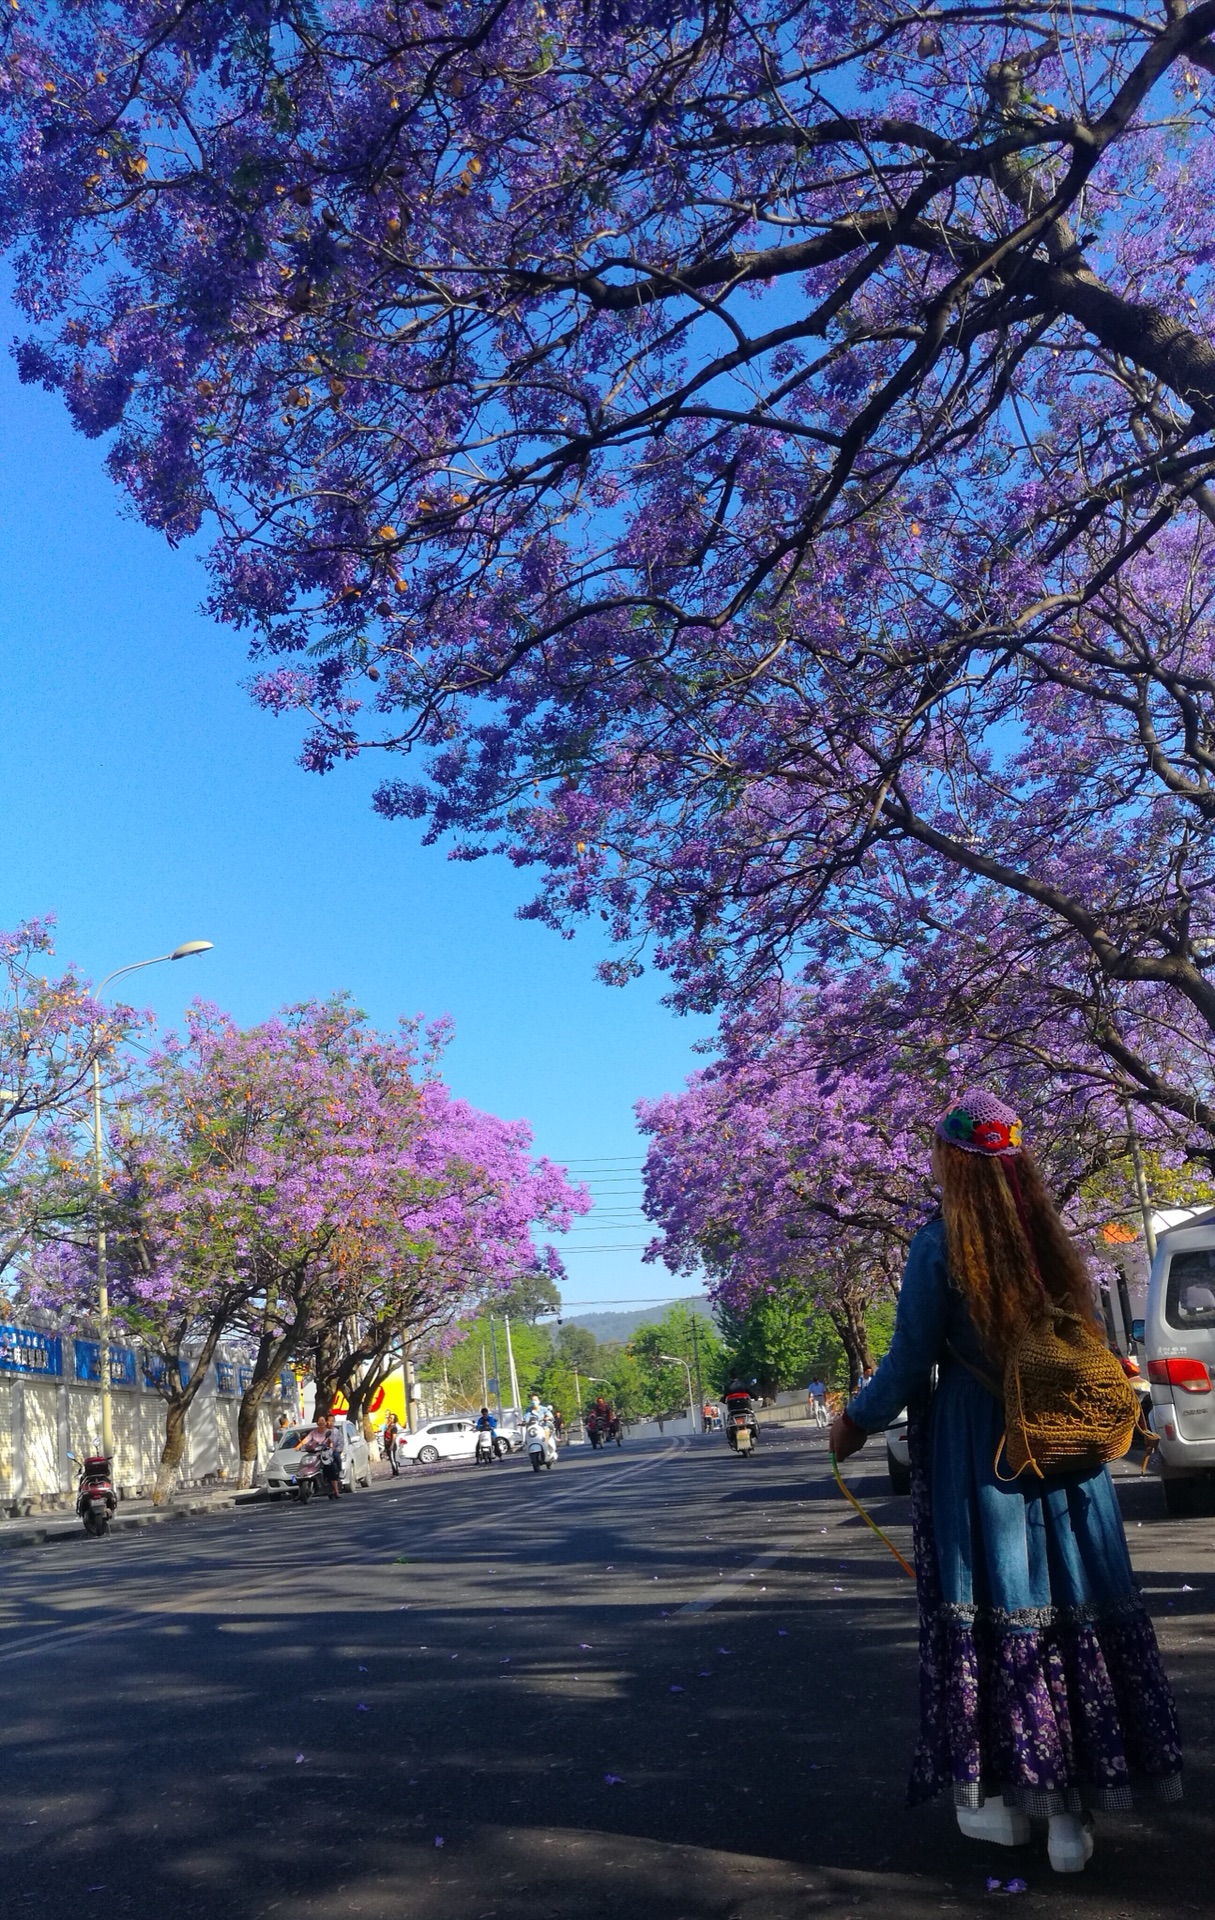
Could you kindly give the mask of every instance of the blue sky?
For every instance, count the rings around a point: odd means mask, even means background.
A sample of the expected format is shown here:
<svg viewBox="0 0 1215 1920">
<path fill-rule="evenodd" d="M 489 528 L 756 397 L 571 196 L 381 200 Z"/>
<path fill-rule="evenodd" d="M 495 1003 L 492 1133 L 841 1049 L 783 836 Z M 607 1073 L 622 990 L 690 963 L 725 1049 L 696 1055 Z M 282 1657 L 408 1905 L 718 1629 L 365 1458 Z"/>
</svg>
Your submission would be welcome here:
<svg viewBox="0 0 1215 1920">
<path fill-rule="evenodd" d="M 676 1296 L 690 1288 L 639 1259 L 647 1228 L 636 1211 L 642 1147 L 631 1120 L 634 1100 L 677 1087 L 697 1062 L 692 1043 L 707 1030 L 660 1007 L 661 982 L 651 975 L 624 990 L 606 990 L 592 978 L 598 950 L 591 932 L 570 942 L 513 917 L 527 887 L 505 862 L 449 863 L 442 849 L 419 847 L 416 827 L 379 821 L 368 796 L 384 765 L 357 765 L 319 779 L 296 768 L 291 726 L 255 711 L 241 687 L 246 668 L 240 639 L 198 613 L 205 582 L 198 552 L 176 551 L 133 521 L 102 467 L 103 447 L 74 435 L 56 398 L 20 386 L 6 354 L 0 357 L 0 637 L 4 657 L 0 925 L 49 911 L 58 917 L 58 951 L 93 976 L 196 937 L 215 941 L 215 952 L 143 974 L 137 998 L 170 1025 L 196 993 L 252 1023 L 280 1004 L 348 988 L 380 1026 L 405 1013 L 452 1014 L 457 1027 L 446 1070 L 454 1090 L 483 1108 L 532 1122 L 538 1147 L 591 1181 L 599 1207 L 565 1242 L 570 1307 Z"/>
</svg>

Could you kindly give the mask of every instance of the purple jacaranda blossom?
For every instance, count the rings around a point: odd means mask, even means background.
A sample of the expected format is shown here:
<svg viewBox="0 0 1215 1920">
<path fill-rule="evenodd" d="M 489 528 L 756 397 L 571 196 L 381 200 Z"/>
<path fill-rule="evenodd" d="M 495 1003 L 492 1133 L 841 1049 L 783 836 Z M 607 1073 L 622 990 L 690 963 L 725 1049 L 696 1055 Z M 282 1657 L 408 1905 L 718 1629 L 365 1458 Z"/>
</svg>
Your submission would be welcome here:
<svg viewBox="0 0 1215 1920">
<path fill-rule="evenodd" d="M 484 1292 L 527 1272 L 561 1271 L 553 1246 L 535 1244 L 534 1229 L 561 1231 L 588 1202 L 550 1162 L 533 1159 L 527 1126 L 486 1115 L 454 1097 L 437 1072 L 448 1026 L 406 1022 L 392 1035 L 379 1034 L 347 998 L 295 1006 L 249 1030 L 202 1002 L 188 1010 L 183 1034 L 170 1034 L 140 1069 L 110 1135 L 107 1194 L 111 1290 L 115 1311 L 136 1329 L 156 1364 L 150 1379 L 166 1401 L 166 1435 L 157 1490 L 166 1493 L 184 1446 L 184 1418 L 224 1332 L 245 1333 L 254 1352 L 238 1415 L 243 1478 L 253 1471 L 260 1403 L 291 1359 L 310 1352 L 319 1406 L 381 1370 L 403 1336 L 423 1341 Z M 91 1247 L 47 1237 L 32 1268 L 31 1296 L 62 1307 L 88 1302 L 95 1286 Z M 86 1206 L 92 1171 L 78 1152 L 62 1154 L 56 1177 L 64 1218 Z"/>
<path fill-rule="evenodd" d="M 1120 1087 L 1200 1154 L 1215 1151 L 1208 1078 L 1215 1018 L 1211 750 L 1215 729 L 1215 631 L 1209 601 L 1215 372 L 1208 20 L 1200 7 L 902 12 L 862 4 L 700 9 L 678 0 L 502 0 L 406 14 L 386 0 L 165 9 L 149 0 L 32 1 L 6 15 L 0 225 L 25 323 L 20 375 L 58 394 L 149 526 L 210 541 L 211 611 L 250 637 L 262 704 L 302 720 L 304 764 L 321 772 L 373 745 L 404 756 L 376 802 L 471 861 L 496 848 L 540 878 L 529 914 L 561 930 L 596 915 L 613 945 L 604 977 L 631 978 L 648 947 L 684 1007 L 746 1009 L 760 985 L 856 976 L 903 1002 L 903 1044 L 937 1047 L 974 1024 L 1043 1054 L 1072 1098 Z"/>
</svg>

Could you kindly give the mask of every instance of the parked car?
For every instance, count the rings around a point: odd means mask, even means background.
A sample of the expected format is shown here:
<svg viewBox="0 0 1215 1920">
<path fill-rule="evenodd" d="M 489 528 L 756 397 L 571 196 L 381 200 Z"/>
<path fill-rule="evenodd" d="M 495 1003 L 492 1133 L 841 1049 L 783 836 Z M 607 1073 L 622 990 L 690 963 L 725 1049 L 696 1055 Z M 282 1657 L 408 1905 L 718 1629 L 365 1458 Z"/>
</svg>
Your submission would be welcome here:
<svg viewBox="0 0 1215 1920">
<path fill-rule="evenodd" d="M 887 1466 L 891 1491 L 896 1494 L 909 1494 L 911 1485 L 907 1431 L 907 1414 L 905 1409 L 885 1432 Z"/>
<path fill-rule="evenodd" d="M 1152 1425 L 1158 1437 L 1165 1502 L 1171 1515 L 1193 1513 L 1199 1492 L 1215 1483 L 1215 1394 L 1212 1390 L 1212 1373 L 1215 1369 L 1215 1211 L 1209 1211 L 1160 1233 L 1150 1276 L 1144 1322 L 1134 1322 L 1133 1335 L 1145 1347 L 1152 1398 Z"/>
<path fill-rule="evenodd" d="M 399 1458 L 404 1462 L 415 1461 L 426 1466 L 442 1459 L 472 1459 L 476 1444 L 475 1415 L 470 1412 L 440 1416 L 426 1421 L 413 1433 L 402 1435 L 398 1451 Z"/>
<path fill-rule="evenodd" d="M 275 1448 L 266 1465 L 266 1482 L 269 1490 L 282 1496 L 294 1488 L 300 1449 L 314 1427 L 306 1424 L 286 1428 L 275 1435 Z M 370 1485 L 370 1454 L 366 1440 L 354 1424 L 344 1419 L 339 1422 L 344 1432 L 342 1487 L 351 1492 L 356 1484 L 366 1487 Z"/>
</svg>

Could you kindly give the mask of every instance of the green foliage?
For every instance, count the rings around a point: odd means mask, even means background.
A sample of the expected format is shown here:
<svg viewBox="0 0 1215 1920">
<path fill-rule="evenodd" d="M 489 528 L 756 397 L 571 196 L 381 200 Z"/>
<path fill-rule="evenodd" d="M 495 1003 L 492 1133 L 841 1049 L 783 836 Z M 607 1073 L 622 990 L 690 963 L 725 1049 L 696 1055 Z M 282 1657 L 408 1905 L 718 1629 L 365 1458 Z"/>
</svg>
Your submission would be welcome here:
<svg viewBox="0 0 1215 1920">
<path fill-rule="evenodd" d="M 507 1291 L 495 1293 L 486 1303 L 486 1312 L 492 1312 L 499 1325 L 505 1315 L 509 1315 L 513 1334 L 517 1322 L 533 1323 L 542 1316 L 559 1313 L 561 1308 L 561 1296 L 555 1283 L 546 1273 L 522 1274 Z"/>
<path fill-rule="evenodd" d="M 638 1385 L 645 1412 L 639 1417 L 674 1418 L 686 1411 L 688 1403 L 688 1377 L 683 1366 L 661 1356 L 674 1356 L 676 1361 L 685 1361 L 692 1370 L 694 1395 L 697 1353 L 705 1393 L 715 1385 L 724 1363 L 724 1350 L 715 1326 L 683 1305 L 674 1305 L 658 1322 L 646 1324 L 637 1329 L 627 1348 L 638 1364 Z"/>
<path fill-rule="evenodd" d="M 791 1288 L 761 1299 L 745 1312 L 720 1311 L 725 1343 L 722 1368 L 713 1386 L 721 1393 L 732 1374 L 757 1383 L 757 1390 L 766 1398 L 819 1377 L 832 1387 L 847 1388 L 847 1364 L 843 1346 L 828 1315 L 811 1304 L 807 1291 Z M 891 1299 L 870 1307 L 865 1317 L 869 1343 L 875 1362 L 888 1348 L 893 1332 L 896 1303 Z"/>
<path fill-rule="evenodd" d="M 594 1386 L 593 1391 L 603 1393 L 627 1424 L 651 1417 L 652 1401 L 652 1378 L 640 1359 L 626 1348 L 601 1346 L 599 1371 L 603 1382 Z"/>
<path fill-rule="evenodd" d="M 563 1325 L 557 1333 L 557 1351 L 569 1369 L 577 1368 L 579 1372 L 588 1374 L 596 1371 L 600 1345 L 591 1331 L 579 1326 Z"/>
<path fill-rule="evenodd" d="M 721 1317 L 725 1343 L 720 1374 L 714 1381 L 716 1392 L 722 1392 L 734 1374 L 748 1382 L 754 1380 L 761 1395 L 770 1397 L 809 1378 L 816 1346 L 814 1320 L 826 1317 L 814 1314 L 803 1290 L 791 1287 L 761 1299 L 744 1313 L 724 1309 Z"/>
<path fill-rule="evenodd" d="M 447 1388 L 453 1407 L 473 1407 L 482 1404 L 482 1350 L 488 1377 L 494 1377 L 494 1340 L 500 1369 L 500 1387 L 503 1406 L 510 1405 L 510 1383 L 504 1323 L 495 1306 L 492 1334 L 489 1313 L 483 1313 L 464 1325 L 461 1338 L 447 1350 L 436 1345 L 419 1366 L 420 1379 L 433 1386 Z M 510 1331 L 521 1395 L 524 1401 L 541 1380 L 553 1353 L 549 1329 L 512 1318 Z M 496 1405 L 492 1386 L 489 1391 L 489 1405 Z"/>
</svg>

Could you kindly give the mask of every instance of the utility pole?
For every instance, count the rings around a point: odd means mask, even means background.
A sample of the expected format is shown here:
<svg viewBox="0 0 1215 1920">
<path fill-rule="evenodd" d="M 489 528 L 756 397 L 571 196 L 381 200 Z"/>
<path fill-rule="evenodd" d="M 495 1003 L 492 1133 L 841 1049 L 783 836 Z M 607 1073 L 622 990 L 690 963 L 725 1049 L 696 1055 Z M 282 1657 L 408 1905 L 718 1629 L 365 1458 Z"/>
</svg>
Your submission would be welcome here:
<svg viewBox="0 0 1215 1920">
<path fill-rule="evenodd" d="M 503 1406 L 501 1388 L 501 1375 L 494 1320 L 492 1315 L 489 1315 L 489 1327 L 493 1360 L 496 1399 L 499 1420 L 503 1413 Z"/>
<path fill-rule="evenodd" d="M 405 1397 L 407 1430 L 411 1432 L 416 1431 L 416 1405 L 414 1395 L 415 1378 L 413 1361 L 411 1355 L 406 1353 L 403 1360 L 403 1370 Z"/>
<path fill-rule="evenodd" d="M 1149 1265 L 1155 1262 L 1156 1251 L 1156 1238 L 1152 1218 L 1152 1210 L 1140 1148 L 1139 1139 L 1130 1102 L 1126 1099 L 1124 1106 L 1128 1129 L 1128 1139 L 1135 1183 L 1144 1229 Z"/>
<path fill-rule="evenodd" d="M 511 1338 L 509 1314 L 503 1314 L 504 1322 L 506 1346 L 507 1350 L 512 1407 L 521 1411 L 520 1394 Z"/>
<path fill-rule="evenodd" d="M 692 1334 L 694 1351 L 694 1365 L 697 1394 L 697 1414 L 696 1431 L 702 1431 L 704 1424 L 703 1410 L 704 1406 L 704 1399 L 699 1349 L 698 1328 L 698 1316 L 693 1308 L 691 1315 Z"/>
<path fill-rule="evenodd" d="M 99 1343 L 99 1374 L 101 1398 L 102 1451 L 108 1460 L 113 1460 L 115 1448 L 113 1434 L 109 1297 L 107 1279 L 107 1237 L 104 1222 L 103 1185 L 103 1141 L 100 1070 L 98 1058 L 95 1053 L 92 1062 L 92 1109 L 94 1156 L 95 1243 L 100 1338 Z"/>
<path fill-rule="evenodd" d="M 486 1356 L 486 1346 L 482 1341 L 481 1349 L 482 1404 L 488 1407 L 488 1390 Z"/>
</svg>

